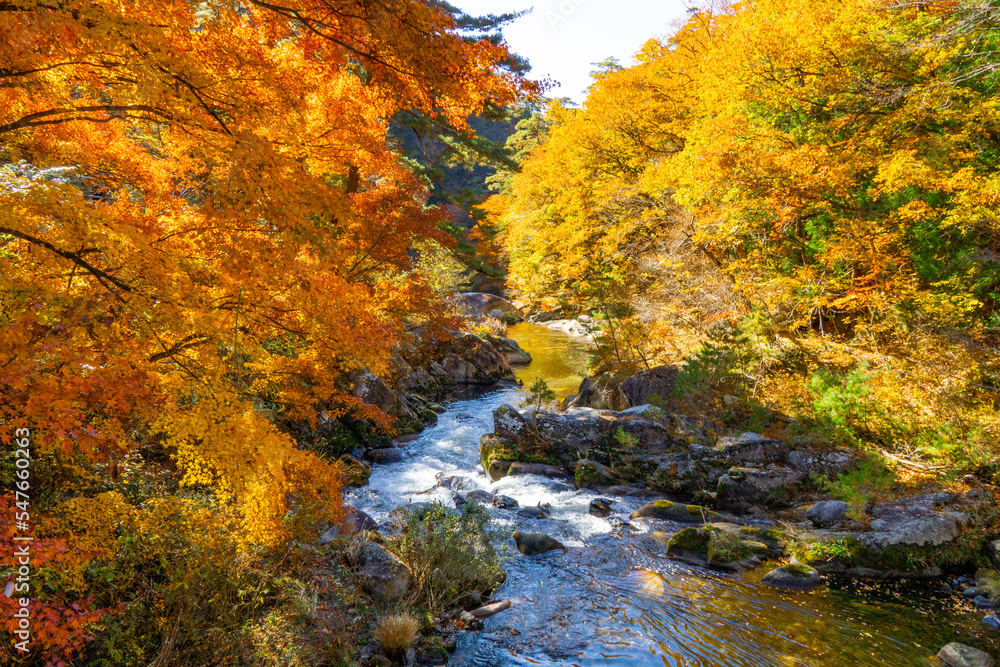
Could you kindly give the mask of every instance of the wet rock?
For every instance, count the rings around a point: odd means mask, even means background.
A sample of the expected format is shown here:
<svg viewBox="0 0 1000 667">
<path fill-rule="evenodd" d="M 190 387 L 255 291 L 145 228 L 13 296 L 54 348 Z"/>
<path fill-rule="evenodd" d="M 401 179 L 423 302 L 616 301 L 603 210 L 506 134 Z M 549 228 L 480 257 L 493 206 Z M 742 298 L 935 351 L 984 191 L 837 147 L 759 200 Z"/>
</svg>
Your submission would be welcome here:
<svg viewBox="0 0 1000 667">
<path fill-rule="evenodd" d="M 813 523 L 814 527 L 825 528 L 835 526 L 847 520 L 847 513 L 849 506 L 846 502 L 833 500 L 831 501 L 823 501 L 815 503 L 806 514 L 806 518 Z"/>
<path fill-rule="evenodd" d="M 611 511 L 612 502 L 610 500 L 603 498 L 593 498 L 589 505 L 589 513 L 594 516 L 603 517 L 608 515 Z"/>
<path fill-rule="evenodd" d="M 511 607 L 511 603 L 509 600 L 505 600 L 480 607 L 480 608 L 471 610 L 470 614 L 476 618 L 481 619 L 487 618 L 492 616 Z"/>
<path fill-rule="evenodd" d="M 942 648 L 936 656 L 949 667 L 995 667 L 995 661 L 987 654 L 980 650 L 957 642 L 953 642 Z"/>
<path fill-rule="evenodd" d="M 774 466 L 765 468 L 732 468 L 719 478 L 716 491 L 720 502 L 729 507 L 744 508 L 751 504 L 761 504 L 769 506 L 778 506 L 787 505 L 793 496 L 799 483 L 805 479 L 805 473 L 793 469 Z"/>
<path fill-rule="evenodd" d="M 456 508 L 460 509 L 466 505 L 468 501 L 465 498 L 458 494 L 454 494 L 452 497 L 452 500 L 456 507 Z"/>
<path fill-rule="evenodd" d="M 642 518 L 663 520 L 687 523 L 701 523 L 719 521 L 724 520 L 719 514 L 707 508 L 697 505 L 685 505 L 666 500 L 656 500 L 645 505 L 631 514 L 630 519 Z"/>
<path fill-rule="evenodd" d="M 968 587 L 963 591 L 962 596 L 971 599 L 976 597 L 978 594 L 978 588 L 973 586 L 974 587 Z"/>
<path fill-rule="evenodd" d="M 540 504 L 536 506 L 523 507 L 517 511 L 516 515 L 523 518 L 540 519 L 548 518 L 551 514 L 551 506 L 548 504 Z"/>
<path fill-rule="evenodd" d="M 516 508 L 520 505 L 517 500 L 509 496 L 497 494 L 493 496 L 492 503 L 493 506 L 501 509 L 511 509 Z"/>
<path fill-rule="evenodd" d="M 465 500 L 470 501 L 475 500 L 481 504 L 490 505 L 493 503 L 494 496 L 490 492 L 480 489 L 479 489 L 468 492 L 465 496 Z"/>
<path fill-rule="evenodd" d="M 983 609 L 992 608 L 993 604 L 990 599 L 982 595 L 977 595 L 972 601 L 973 605 L 978 608 Z"/>
<path fill-rule="evenodd" d="M 1000 617 L 995 613 L 991 613 L 983 618 L 983 623 L 990 627 L 994 629 L 1000 630 Z"/>
<path fill-rule="evenodd" d="M 566 548 L 561 542 L 542 533 L 523 533 L 520 531 L 515 531 L 512 536 L 520 553 L 527 556 L 531 556 L 545 553 L 549 551 L 561 549 L 565 552 Z"/>
<path fill-rule="evenodd" d="M 360 567 L 358 572 L 362 586 L 366 592 L 378 601 L 389 603 L 397 601 L 406 591 L 410 585 L 411 577 L 408 569 L 402 561 L 379 544 L 373 543 L 368 543 L 361 552 L 359 560 Z"/>
<path fill-rule="evenodd" d="M 373 463 L 384 464 L 398 463 L 403 461 L 403 454 L 398 448 L 378 448 L 369 450 L 366 454 L 366 458 Z"/>
<path fill-rule="evenodd" d="M 345 485 L 351 487 L 360 487 L 368 485 L 371 474 L 371 467 L 349 454 L 344 454 L 338 459 L 342 465 L 342 474 Z"/>
<path fill-rule="evenodd" d="M 767 573 L 761 580 L 763 584 L 776 588 L 788 590 L 807 591 L 816 587 L 822 581 L 819 572 L 811 567 L 794 562 L 786 566 L 779 567 Z"/>
<path fill-rule="evenodd" d="M 621 497 L 630 496 L 638 498 L 663 498 L 665 494 L 653 490 L 639 487 L 632 485 L 615 485 L 607 487 L 603 490 L 603 494 L 615 497 Z"/>
<path fill-rule="evenodd" d="M 445 476 L 441 471 L 435 475 L 438 482 L 437 485 L 442 488 L 454 491 L 473 488 L 475 484 L 471 478 L 460 476 Z"/>
<path fill-rule="evenodd" d="M 675 559 L 697 565 L 702 565 L 732 571 L 741 571 L 761 564 L 753 546 L 742 539 L 737 526 L 721 524 L 694 528 L 686 528 L 671 536 L 667 543 L 667 555 Z"/>
<path fill-rule="evenodd" d="M 583 459 L 577 462 L 574 472 L 574 481 L 577 487 L 581 489 L 587 489 L 612 485 L 622 481 L 620 476 L 614 471 L 600 463 L 587 459 Z"/>
<path fill-rule="evenodd" d="M 516 461 L 491 461 L 487 469 L 487 474 L 493 482 L 508 476 L 539 475 L 549 479 L 564 480 L 573 479 L 566 471 L 559 467 L 538 463 L 531 463 Z"/>
</svg>

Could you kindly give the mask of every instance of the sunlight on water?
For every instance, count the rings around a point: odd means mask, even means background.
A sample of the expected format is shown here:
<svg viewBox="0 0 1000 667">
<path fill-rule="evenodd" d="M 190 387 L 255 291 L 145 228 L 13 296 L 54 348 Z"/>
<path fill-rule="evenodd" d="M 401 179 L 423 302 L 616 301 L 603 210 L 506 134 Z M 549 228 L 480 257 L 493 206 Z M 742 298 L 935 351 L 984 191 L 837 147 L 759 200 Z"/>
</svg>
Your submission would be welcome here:
<svg viewBox="0 0 1000 667">
<path fill-rule="evenodd" d="M 523 381 L 525 387 L 529 387 L 539 379 L 545 380 L 551 390 L 556 392 L 559 400 L 577 392 L 581 381 L 585 377 L 593 347 L 591 343 L 583 339 L 568 336 L 566 333 L 539 325 L 525 322 L 509 327 L 507 335 L 517 341 L 520 346 L 532 355 L 533 361 L 529 366 L 514 366 L 516 376 Z"/>
</svg>

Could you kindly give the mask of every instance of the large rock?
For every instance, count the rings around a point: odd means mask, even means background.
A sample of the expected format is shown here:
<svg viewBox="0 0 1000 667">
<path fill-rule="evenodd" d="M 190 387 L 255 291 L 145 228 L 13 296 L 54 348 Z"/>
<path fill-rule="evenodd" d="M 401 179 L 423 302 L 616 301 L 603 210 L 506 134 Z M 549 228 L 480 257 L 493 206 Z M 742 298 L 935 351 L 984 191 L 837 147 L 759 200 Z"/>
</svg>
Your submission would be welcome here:
<svg viewBox="0 0 1000 667">
<path fill-rule="evenodd" d="M 379 602 L 390 603 L 399 600 L 407 590 L 411 581 L 411 576 L 408 569 L 402 561 L 379 544 L 370 543 L 365 546 L 360 555 L 359 562 L 360 567 L 358 572 L 362 586 L 366 592 Z"/>
<path fill-rule="evenodd" d="M 678 374 L 678 367 L 670 365 L 664 365 L 640 371 L 620 384 L 621 389 L 625 394 L 630 405 L 635 406 L 650 403 L 650 399 L 655 396 L 665 401 L 672 395 Z"/>
<path fill-rule="evenodd" d="M 728 507 L 741 509 L 753 505 L 782 506 L 788 504 L 800 483 L 805 479 L 805 473 L 792 469 L 771 465 L 765 468 L 734 467 L 719 478 L 716 491 L 720 503 Z"/>
<path fill-rule="evenodd" d="M 623 453 L 643 457 L 662 453 L 674 446 L 668 428 L 657 422 L 615 412 L 600 411 L 586 408 L 573 408 L 562 414 L 541 412 L 537 414 L 504 404 L 494 411 L 494 436 L 505 458 L 539 461 L 539 457 L 572 471 L 580 458 L 596 459 L 607 465 L 606 460 L 597 458 L 598 453 L 610 460 L 610 455 Z M 490 464 L 485 455 L 482 460 L 486 468 Z M 633 443 L 626 447 L 622 441 Z"/>
<path fill-rule="evenodd" d="M 955 642 L 947 645 L 940 650 L 937 656 L 943 663 L 949 667 L 995 667 L 995 663 L 994 659 L 981 650 Z"/>
<path fill-rule="evenodd" d="M 807 591 L 812 589 L 822 581 L 818 571 L 808 566 L 794 562 L 788 565 L 777 568 L 766 574 L 761 581 L 766 585 L 776 588 L 788 590 Z"/>
<path fill-rule="evenodd" d="M 723 520 L 720 514 L 699 505 L 687 505 L 661 499 L 646 504 L 631 514 L 630 519 L 642 518 L 664 520 L 685 523 L 702 523 L 719 521 Z"/>
<path fill-rule="evenodd" d="M 835 526 L 843 522 L 847 521 L 847 513 L 849 506 L 846 502 L 834 500 L 829 501 L 823 501 L 815 503 L 806 513 L 806 518 L 819 528 L 827 528 Z"/>
<path fill-rule="evenodd" d="M 435 370 L 439 369 L 438 374 L 442 371 L 445 375 L 444 379 L 454 384 L 491 384 L 503 379 L 515 379 L 504 354 L 488 342 L 470 333 L 457 331 L 450 333 L 452 339 L 439 345 L 439 359 Z"/>
<path fill-rule="evenodd" d="M 581 489 L 589 489 L 597 487 L 603 487 L 617 484 L 622 481 L 621 477 L 614 471 L 606 466 L 597 462 L 586 459 L 582 459 L 576 463 L 574 474 L 574 480 L 577 487 Z"/>
<path fill-rule="evenodd" d="M 792 467 L 808 474 L 815 474 L 833 477 L 857 467 L 858 457 L 847 450 L 822 451 L 796 450 L 787 453 L 787 463 Z"/>
<path fill-rule="evenodd" d="M 354 487 L 360 487 L 368 485 L 371 474 L 371 467 L 349 454 L 344 454 L 339 458 L 342 468 L 342 474 L 345 486 Z"/>
<path fill-rule="evenodd" d="M 882 548 L 899 544 L 918 545 L 940 545 L 954 540 L 969 521 L 969 516 L 954 505 L 958 497 L 951 493 L 938 493 L 913 497 L 903 500 L 875 505 L 872 511 L 871 531 L 861 535 L 861 542 L 869 547 Z"/>
<path fill-rule="evenodd" d="M 510 338 L 502 337 L 487 336 L 486 340 L 492 344 L 495 348 L 502 353 L 509 365 L 523 365 L 530 364 L 532 360 L 531 354 L 522 349 L 516 341 Z"/>
<path fill-rule="evenodd" d="M 619 374 L 607 372 L 592 376 L 588 376 L 582 381 L 578 391 L 572 399 L 565 404 L 567 408 L 579 407 L 620 411 L 626 410 L 633 405 L 622 388 Z"/>
<path fill-rule="evenodd" d="M 466 314 L 477 317 L 487 316 L 492 310 L 499 310 L 508 317 L 520 320 L 521 316 L 520 311 L 508 300 L 492 294 L 480 292 L 467 292 L 454 295 L 450 300 Z"/>
<path fill-rule="evenodd" d="M 693 460 L 708 461 L 723 461 L 732 466 L 741 464 L 760 465 L 783 462 L 787 453 L 787 446 L 777 440 L 766 438 L 756 433 L 746 432 L 735 438 L 729 437 L 720 438 L 712 448 L 695 444 L 690 446 L 690 454 Z"/>
</svg>

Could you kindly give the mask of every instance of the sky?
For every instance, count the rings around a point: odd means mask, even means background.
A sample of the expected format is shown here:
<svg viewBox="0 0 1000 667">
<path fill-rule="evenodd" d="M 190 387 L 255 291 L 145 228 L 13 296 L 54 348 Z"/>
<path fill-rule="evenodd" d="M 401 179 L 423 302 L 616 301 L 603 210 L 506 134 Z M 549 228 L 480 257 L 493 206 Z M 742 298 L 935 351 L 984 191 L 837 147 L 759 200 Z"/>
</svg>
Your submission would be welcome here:
<svg viewBox="0 0 1000 667">
<path fill-rule="evenodd" d="M 579 104 L 584 98 L 584 91 L 591 82 L 589 73 L 596 68 L 590 65 L 614 55 L 624 66 L 634 62 L 633 56 L 649 38 L 665 36 L 674 32 L 670 25 L 686 16 L 686 0 L 450 0 L 452 4 L 473 15 L 508 12 L 533 8 L 532 12 L 506 27 L 504 33 L 512 50 L 529 59 L 532 65 L 531 79 L 552 78 L 560 83 L 545 93 L 551 97 L 569 97 Z"/>
</svg>

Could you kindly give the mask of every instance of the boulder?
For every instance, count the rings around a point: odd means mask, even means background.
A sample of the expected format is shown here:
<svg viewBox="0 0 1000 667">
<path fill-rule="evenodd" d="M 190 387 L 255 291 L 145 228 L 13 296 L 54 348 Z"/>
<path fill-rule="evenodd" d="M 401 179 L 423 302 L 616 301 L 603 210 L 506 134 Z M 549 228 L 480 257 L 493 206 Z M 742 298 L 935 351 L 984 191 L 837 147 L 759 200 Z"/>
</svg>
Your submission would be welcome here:
<svg viewBox="0 0 1000 667">
<path fill-rule="evenodd" d="M 523 518 L 540 519 L 548 518 L 551 514 L 551 506 L 548 504 L 540 504 L 536 506 L 523 507 L 517 511 L 516 515 Z"/>
<path fill-rule="evenodd" d="M 787 447 L 779 441 L 767 438 L 756 433 L 746 432 L 735 438 L 729 437 L 720 438 L 712 448 L 695 444 L 690 446 L 690 455 L 693 460 L 712 462 L 726 462 L 731 466 L 744 464 L 761 465 L 783 462 L 787 454 Z"/>
<path fill-rule="evenodd" d="M 823 501 L 815 503 L 806 514 L 806 518 L 819 528 L 829 528 L 840 524 L 848 520 L 847 513 L 849 506 L 846 502 L 834 500 L 830 501 Z"/>
<path fill-rule="evenodd" d="M 510 338 L 502 337 L 487 336 L 486 340 L 492 344 L 505 358 L 509 365 L 523 365 L 530 364 L 532 360 L 531 354 L 522 349 L 516 341 Z"/>
<path fill-rule="evenodd" d="M 648 503 L 631 514 L 630 519 L 644 518 L 687 523 L 699 523 L 721 521 L 722 517 L 718 513 L 698 505 L 685 505 L 666 500 L 658 500 Z"/>
<path fill-rule="evenodd" d="M 575 465 L 574 476 L 574 481 L 577 487 L 581 489 L 587 489 L 612 485 L 616 484 L 622 481 L 621 477 L 611 469 L 604 465 L 588 459 L 582 459 Z"/>
<path fill-rule="evenodd" d="M 342 466 L 342 477 L 346 486 L 353 487 L 360 487 L 368 485 L 371 474 L 371 467 L 360 461 L 350 454 L 344 454 L 338 459 Z"/>
<path fill-rule="evenodd" d="M 738 527 L 729 525 L 710 525 L 699 528 L 686 528 L 671 536 L 667 543 L 667 555 L 672 558 L 693 564 L 713 567 L 730 571 L 741 571 L 759 564 L 760 560 L 757 554 L 759 547 L 752 541 L 743 540 L 738 531 Z M 759 545 L 766 552 L 766 546 Z"/>
<path fill-rule="evenodd" d="M 791 467 L 804 473 L 820 475 L 833 478 L 856 467 L 858 460 L 857 456 L 846 450 L 827 451 L 823 452 L 818 451 L 796 450 L 788 453 L 786 458 L 787 462 Z"/>
<path fill-rule="evenodd" d="M 492 294 L 481 292 L 466 292 L 455 295 L 449 300 L 468 315 L 480 317 L 490 314 L 493 310 L 499 310 L 505 316 L 519 320 L 521 316 L 520 311 L 508 300 Z"/>
<path fill-rule="evenodd" d="M 377 448 L 366 451 L 366 458 L 373 463 L 382 464 L 398 463 L 403 461 L 403 454 L 399 449 L 390 447 L 388 448 Z"/>
<path fill-rule="evenodd" d="M 954 540 L 969 521 L 969 515 L 952 506 L 958 498 L 954 493 L 937 493 L 913 497 L 903 500 L 875 505 L 872 512 L 871 532 L 863 533 L 860 539 L 864 545 L 875 548 L 882 548 L 898 544 L 921 545 L 940 545 Z"/>
<path fill-rule="evenodd" d="M 632 405 L 620 384 L 621 377 L 615 373 L 608 372 L 584 378 L 573 400 L 566 404 L 566 408 L 579 407 L 619 411 L 626 410 Z"/>
<path fill-rule="evenodd" d="M 400 599 L 409 587 L 411 579 L 409 571 L 402 561 L 379 544 L 373 543 L 368 543 L 361 552 L 359 560 L 360 567 L 358 572 L 362 586 L 366 592 L 379 602 L 392 603 Z"/>
<path fill-rule="evenodd" d="M 949 667 L 995 667 L 996 664 L 992 657 L 980 650 L 957 642 L 954 642 L 947 645 L 940 650 L 937 655 L 938 659 Z"/>
<path fill-rule="evenodd" d="M 767 573 L 761 580 L 763 584 L 776 588 L 788 590 L 807 591 L 816 587 L 822 581 L 819 572 L 813 568 L 793 561 L 791 564 L 777 568 Z"/>
<path fill-rule="evenodd" d="M 520 505 L 517 500 L 508 496 L 499 494 L 495 494 L 491 502 L 493 506 L 502 509 L 511 509 L 516 508 Z"/>
<path fill-rule="evenodd" d="M 745 508 L 750 505 L 761 504 L 769 506 L 780 506 L 787 505 L 799 483 L 805 479 L 805 473 L 792 469 L 772 465 L 765 468 L 754 468 L 734 467 L 719 478 L 716 490 L 720 502 L 728 507 Z"/>
<path fill-rule="evenodd" d="M 641 370 L 631 377 L 622 382 L 620 386 L 626 397 L 629 404 L 633 406 L 637 406 L 649 403 L 651 397 L 656 396 L 663 400 L 668 399 L 673 393 L 679 371 L 677 366 L 665 365 L 646 370 Z"/>
<path fill-rule="evenodd" d="M 607 499 L 598 497 L 591 500 L 588 511 L 592 515 L 600 517 L 607 516 L 611 511 L 612 502 Z"/>
</svg>

